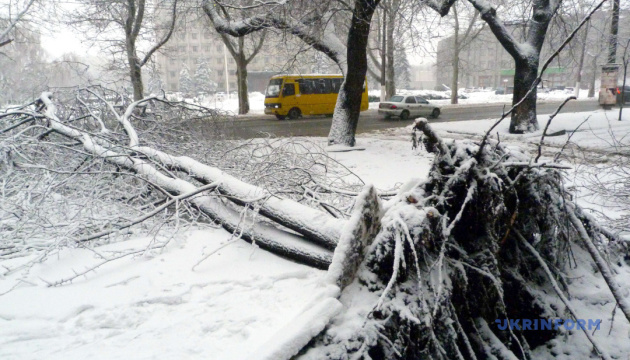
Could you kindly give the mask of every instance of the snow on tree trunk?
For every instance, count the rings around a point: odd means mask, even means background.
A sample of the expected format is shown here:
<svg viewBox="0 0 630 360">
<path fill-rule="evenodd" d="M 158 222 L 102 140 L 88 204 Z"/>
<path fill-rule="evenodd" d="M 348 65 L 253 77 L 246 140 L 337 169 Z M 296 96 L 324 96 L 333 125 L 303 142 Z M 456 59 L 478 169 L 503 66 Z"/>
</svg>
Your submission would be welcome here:
<svg viewBox="0 0 630 360">
<path fill-rule="evenodd" d="M 356 0 L 347 42 L 347 57 L 348 67 L 346 76 L 339 93 L 328 138 L 328 145 L 343 145 L 351 147 L 355 145 L 355 135 L 360 113 L 361 99 L 366 80 L 367 66 L 367 48 L 372 16 L 380 0 Z"/>
<path fill-rule="evenodd" d="M 245 205 L 242 199 L 257 198 L 266 198 L 259 209 L 260 214 L 283 225 L 288 228 L 301 234 L 311 241 L 331 250 L 336 247 L 340 234 L 339 229 L 344 226 L 344 220 L 336 219 L 322 212 L 296 202 L 278 197 L 261 188 L 245 183 L 218 169 L 201 163 L 191 158 L 184 156 L 174 156 L 146 147 L 136 147 L 138 152 L 170 168 L 186 172 L 205 184 L 218 183 L 217 187 L 220 192 L 229 196 L 229 199 L 239 205 Z"/>
<path fill-rule="evenodd" d="M 252 353 L 259 360 L 277 360 L 290 359 L 295 355 L 326 327 L 329 321 L 343 310 L 343 305 L 338 299 L 340 291 L 352 282 L 360 265 L 363 261 L 369 247 L 380 230 L 380 216 L 382 209 L 375 188 L 371 185 L 366 185 L 361 193 L 357 196 L 350 220 L 345 223 L 327 275 L 327 281 L 323 282 L 319 293 L 282 329 L 269 338 L 267 342 Z"/>
<path fill-rule="evenodd" d="M 515 108 L 511 116 L 509 132 L 511 133 L 520 134 L 529 132 L 533 132 L 539 129 L 539 126 L 536 115 L 536 110 L 537 92 L 534 84 L 538 75 L 538 64 L 533 64 L 528 60 L 524 61 L 517 61 L 516 66 L 514 80 L 514 84 L 513 103 L 515 104 L 524 98 L 520 105 Z"/>
<path fill-rule="evenodd" d="M 381 205 L 375 189 L 372 185 L 366 185 L 361 193 L 357 196 L 351 217 L 346 223 L 343 229 L 337 246 L 334 251 L 332 263 L 328 270 L 328 278 L 331 283 L 337 285 L 341 290 L 352 282 L 361 263 L 364 259 L 367 249 L 372 243 L 380 229 L 380 221 Z"/>
</svg>

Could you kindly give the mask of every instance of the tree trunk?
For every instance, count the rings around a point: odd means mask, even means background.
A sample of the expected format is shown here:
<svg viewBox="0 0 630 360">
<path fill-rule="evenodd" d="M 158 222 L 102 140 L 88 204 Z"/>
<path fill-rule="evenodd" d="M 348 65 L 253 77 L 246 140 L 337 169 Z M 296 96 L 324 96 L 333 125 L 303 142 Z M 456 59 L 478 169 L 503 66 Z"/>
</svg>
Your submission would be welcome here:
<svg viewBox="0 0 630 360">
<path fill-rule="evenodd" d="M 355 146 L 355 135 L 360 113 L 361 100 L 367 72 L 367 49 L 371 18 L 380 0 L 356 0 L 347 41 L 347 60 L 349 64 L 347 74 L 339 93 L 328 138 L 328 145 L 336 145 Z"/>
<path fill-rule="evenodd" d="M 383 9 L 381 19 L 382 17 L 382 25 L 380 34 L 381 38 L 381 83 L 380 81 L 381 89 L 381 101 L 385 101 L 388 99 L 387 96 L 386 70 L 387 58 L 386 53 L 387 43 L 387 39 L 385 35 L 386 34 L 387 18 L 385 10 Z"/>
<path fill-rule="evenodd" d="M 458 104 L 458 88 L 459 66 L 459 49 L 460 45 L 459 40 L 459 22 L 457 8 L 455 3 L 452 8 L 453 9 L 454 23 L 453 48 L 452 70 L 451 93 L 451 104 Z"/>
<path fill-rule="evenodd" d="M 583 34 L 582 43 L 582 47 L 578 64 L 576 80 L 575 91 L 575 97 L 579 97 L 581 83 L 582 81 L 582 70 L 584 66 L 584 62 L 586 50 L 588 33 L 590 23 L 588 22 Z"/>
<path fill-rule="evenodd" d="M 132 44 L 127 44 L 127 53 L 129 69 L 130 73 L 130 77 L 133 89 L 133 97 L 134 101 L 138 101 L 144 98 L 144 91 L 143 87 L 141 67 L 140 62 L 136 54 L 135 50 L 135 46 Z"/>
<path fill-rule="evenodd" d="M 593 57 L 592 66 L 592 75 L 589 84 L 588 98 L 593 98 L 595 94 L 595 85 L 597 77 L 598 72 L 597 61 L 597 57 Z"/>
<path fill-rule="evenodd" d="M 247 70 L 247 65 L 244 57 L 239 56 L 236 61 L 237 67 L 237 80 L 238 92 L 239 110 L 239 114 L 247 114 L 250 109 L 248 97 Z"/>
<path fill-rule="evenodd" d="M 387 15 L 386 38 L 387 45 L 386 50 L 386 95 L 388 99 L 396 94 L 396 91 L 394 61 L 395 55 L 394 32 L 396 21 L 395 15 L 393 9 L 390 9 Z"/>
<path fill-rule="evenodd" d="M 511 117 L 509 132 L 515 134 L 519 134 L 536 131 L 539 127 L 536 115 L 536 103 L 537 93 L 535 87 L 524 101 L 518 106 L 514 110 Z M 521 99 L 525 97 L 527 93 L 534 84 L 537 77 L 538 69 L 538 64 L 534 64 L 530 61 L 515 61 L 516 66 L 515 70 L 514 83 L 513 104 L 518 103 Z"/>
<path fill-rule="evenodd" d="M 616 57 L 618 38 L 619 17 L 620 9 L 620 0 L 613 0 L 612 18 L 609 39 L 608 63 L 612 64 L 616 63 L 617 57 Z"/>
<path fill-rule="evenodd" d="M 452 70 L 453 74 L 451 86 L 451 104 L 457 104 L 458 102 L 458 87 L 459 65 L 459 55 L 457 50 L 454 55 L 452 66 Z"/>
</svg>

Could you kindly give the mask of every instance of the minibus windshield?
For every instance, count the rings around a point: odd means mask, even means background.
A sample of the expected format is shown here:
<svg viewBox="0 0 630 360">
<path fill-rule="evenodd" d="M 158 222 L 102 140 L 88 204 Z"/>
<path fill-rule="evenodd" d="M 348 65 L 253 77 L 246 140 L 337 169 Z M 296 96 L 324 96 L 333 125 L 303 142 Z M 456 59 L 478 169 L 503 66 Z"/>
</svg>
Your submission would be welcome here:
<svg viewBox="0 0 630 360">
<path fill-rule="evenodd" d="M 266 97 L 269 98 L 278 98 L 283 80 L 284 79 L 271 79 L 267 88 L 266 93 Z"/>
</svg>

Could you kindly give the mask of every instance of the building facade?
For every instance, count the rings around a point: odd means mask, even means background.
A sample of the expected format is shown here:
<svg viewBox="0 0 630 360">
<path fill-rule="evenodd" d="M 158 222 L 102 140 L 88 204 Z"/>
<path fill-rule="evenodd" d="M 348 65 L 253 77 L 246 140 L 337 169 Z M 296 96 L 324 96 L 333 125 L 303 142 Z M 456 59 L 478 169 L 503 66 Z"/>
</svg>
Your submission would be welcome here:
<svg viewBox="0 0 630 360">
<path fill-rule="evenodd" d="M 201 23 L 196 26 L 190 26 L 185 30 L 177 31 L 169 42 L 164 51 L 158 58 L 158 64 L 166 91 L 173 92 L 179 91 L 181 70 L 186 66 L 193 77 L 200 62 L 205 62 L 211 70 L 211 78 L 217 85 L 217 91 L 236 91 L 236 63 L 219 36 L 210 26 Z M 280 69 L 279 64 L 284 64 L 284 58 L 277 53 L 272 53 L 267 46 L 250 63 L 247 68 L 248 72 L 261 74 L 270 73 L 269 77 Z"/>
</svg>

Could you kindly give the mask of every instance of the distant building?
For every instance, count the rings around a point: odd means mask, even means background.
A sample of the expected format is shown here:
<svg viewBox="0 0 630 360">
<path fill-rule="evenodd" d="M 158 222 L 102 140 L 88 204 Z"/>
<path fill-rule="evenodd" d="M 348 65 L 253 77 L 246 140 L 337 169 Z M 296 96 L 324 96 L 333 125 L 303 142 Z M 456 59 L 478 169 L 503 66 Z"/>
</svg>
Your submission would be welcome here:
<svg viewBox="0 0 630 360">
<path fill-rule="evenodd" d="M 410 90 L 423 90 L 434 89 L 436 85 L 436 80 L 435 65 L 412 65 L 410 73 L 411 77 L 410 82 Z"/>
<path fill-rule="evenodd" d="M 210 67 L 212 71 L 211 77 L 217 84 L 217 91 L 226 92 L 228 86 L 230 92 L 237 90 L 236 63 L 219 36 L 206 19 L 202 17 L 196 21 L 188 23 L 186 29 L 177 30 L 162 51 L 157 60 L 163 83 L 166 91 L 173 92 L 179 91 L 179 82 L 180 72 L 185 64 L 188 68 L 190 75 L 194 76 L 198 61 L 205 61 Z M 292 56 L 286 53 L 287 47 L 279 46 L 268 32 L 262 49 L 248 65 L 248 85 L 249 91 L 264 91 L 266 87 L 269 77 L 281 71 L 291 71 L 307 73 L 312 72 L 311 67 L 306 67 L 303 71 L 299 71 L 296 61 L 286 56 Z"/>
</svg>

